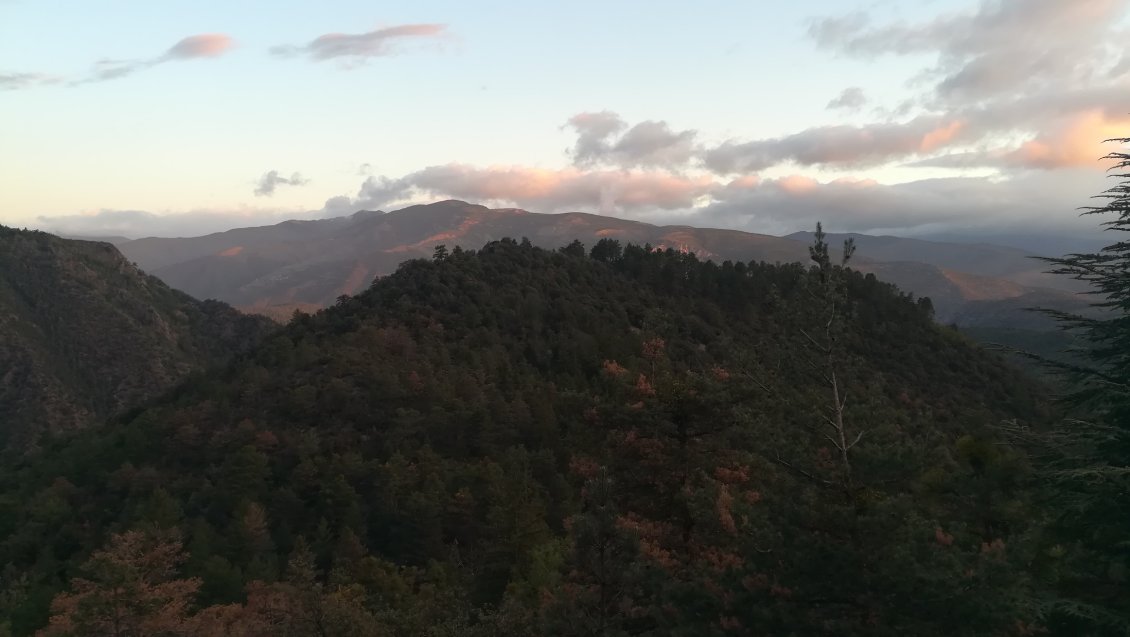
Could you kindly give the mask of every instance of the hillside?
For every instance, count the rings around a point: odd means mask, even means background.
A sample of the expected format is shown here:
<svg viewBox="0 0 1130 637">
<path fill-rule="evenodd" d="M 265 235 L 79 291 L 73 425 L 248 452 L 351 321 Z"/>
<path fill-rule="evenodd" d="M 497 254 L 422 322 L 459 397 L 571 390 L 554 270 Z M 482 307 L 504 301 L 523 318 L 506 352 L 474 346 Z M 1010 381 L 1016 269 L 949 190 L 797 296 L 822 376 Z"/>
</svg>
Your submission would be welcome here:
<svg viewBox="0 0 1130 637">
<path fill-rule="evenodd" d="M 1036 427 L 1049 418 L 1038 387 L 956 333 L 933 324 L 926 309 L 869 276 L 836 268 L 699 262 L 691 255 L 599 242 L 588 257 L 578 243 L 555 252 L 504 241 L 407 263 L 358 296 L 296 320 L 225 370 L 199 377 L 151 408 L 57 444 L 41 458 L 0 467 L 0 564 L 7 564 L 0 610 L 18 636 L 54 620 L 49 634 L 79 634 L 113 608 L 127 608 L 125 620 L 174 634 L 477 635 L 673 635 L 702 635 L 1004 635 L 1035 622 L 1033 560 L 1052 570 L 1056 561 L 1032 545 L 1040 519 L 1025 458 L 993 434 L 1002 419 Z"/>
<path fill-rule="evenodd" d="M 189 373 L 217 363 L 256 342 L 268 329 L 264 319 L 245 316 L 219 302 L 198 302 L 153 277 L 142 275 L 109 244 L 61 239 L 45 233 L 21 231 L 0 227 L 0 447 L 9 442 L 22 446 L 32 443 L 40 434 L 80 428 L 146 402 L 185 378 Z"/>
</svg>

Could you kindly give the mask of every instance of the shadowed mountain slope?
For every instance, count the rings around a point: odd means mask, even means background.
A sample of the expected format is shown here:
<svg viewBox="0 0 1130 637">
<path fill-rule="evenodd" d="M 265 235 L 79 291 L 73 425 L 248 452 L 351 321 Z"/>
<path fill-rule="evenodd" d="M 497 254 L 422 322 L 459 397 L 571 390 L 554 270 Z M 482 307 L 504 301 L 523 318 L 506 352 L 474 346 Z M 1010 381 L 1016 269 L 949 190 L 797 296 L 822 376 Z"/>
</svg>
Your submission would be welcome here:
<svg viewBox="0 0 1130 637">
<path fill-rule="evenodd" d="M 245 316 L 219 301 L 201 302 L 171 288 L 155 277 L 143 275 L 109 243 L 66 240 L 41 232 L 13 230 L 0 226 L 0 442 L 29 443 L 42 433 L 82 427 L 157 396 L 190 373 L 221 361 L 258 340 L 269 327 L 262 318 Z"/>
</svg>

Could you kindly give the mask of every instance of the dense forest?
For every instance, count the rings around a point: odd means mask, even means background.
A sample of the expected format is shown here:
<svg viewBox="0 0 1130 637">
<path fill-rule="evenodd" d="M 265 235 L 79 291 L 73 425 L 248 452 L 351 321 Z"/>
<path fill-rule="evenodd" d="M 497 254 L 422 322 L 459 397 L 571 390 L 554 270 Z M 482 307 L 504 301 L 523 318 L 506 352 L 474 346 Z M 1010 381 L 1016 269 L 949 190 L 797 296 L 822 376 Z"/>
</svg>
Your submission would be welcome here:
<svg viewBox="0 0 1130 637">
<path fill-rule="evenodd" d="M 700 262 L 692 255 L 606 241 L 552 251 L 507 239 L 474 251 L 437 249 L 433 259 L 408 262 L 361 294 L 293 321 L 226 366 L 195 376 L 149 407 L 52 443 L 35 457 L 10 456 L 0 468 L 0 615 L 11 634 L 78 635 L 947 635 L 1125 634 L 1126 563 L 1095 550 L 1084 532 L 1064 519 L 1046 452 L 1061 420 L 1044 387 L 955 331 L 934 324 L 931 305 L 832 261 L 821 239 L 812 248 L 812 266 Z M 1118 522 L 1107 521 L 1104 539 L 1118 535 Z"/>
<path fill-rule="evenodd" d="M 269 320 L 242 315 L 225 304 L 213 301 L 200 302 L 141 272 L 108 243 L 67 240 L 42 232 L 17 230 L 0 226 L 0 445 L 32 449 L 42 436 L 98 423 L 119 412 L 133 408 L 171 388 L 191 373 L 224 362 L 233 352 L 248 349 L 270 330 Z"/>
</svg>

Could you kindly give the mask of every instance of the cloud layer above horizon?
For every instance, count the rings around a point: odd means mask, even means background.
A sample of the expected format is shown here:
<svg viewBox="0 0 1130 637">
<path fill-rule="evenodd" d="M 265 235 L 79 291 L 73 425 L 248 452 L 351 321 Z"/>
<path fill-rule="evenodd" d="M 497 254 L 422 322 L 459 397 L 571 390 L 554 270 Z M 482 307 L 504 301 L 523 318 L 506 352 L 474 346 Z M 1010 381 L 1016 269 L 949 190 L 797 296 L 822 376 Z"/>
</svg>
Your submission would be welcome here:
<svg viewBox="0 0 1130 637">
<path fill-rule="evenodd" d="M 707 140 L 698 130 L 678 130 L 662 119 L 630 123 L 610 110 L 577 113 L 562 125 L 577 136 L 568 153 L 572 167 L 556 169 L 504 166 L 477 167 L 459 163 L 432 166 L 398 177 L 368 176 L 355 197 L 327 201 L 327 211 L 376 208 L 428 198 L 449 197 L 516 205 L 542 211 L 583 210 L 661 220 L 684 218 L 690 222 L 730 227 L 796 229 L 823 219 L 837 229 L 861 231 L 884 229 L 911 232 L 954 225 L 1004 227 L 1022 220 L 1034 228 L 1073 225 L 1071 210 L 1082 204 L 1077 194 L 1102 188 L 1100 157 L 1112 150 L 1103 140 L 1130 134 L 1130 59 L 1119 47 L 1128 0 L 986 0 L 966 14 L 948 14 L 919 23 L 881 23 L 862 12 L 813 20 L 808 33 L 817 46 L 838 54 L 872 59 L 887 56 L 925 55 L 935 60 L 911 80 L 922 86 L 914 97 L 859 123 L 816 126 L 776 138 Z M 868 169 L 891 167 L 956 170 L 953 175 L 882 184 L 866 176 Z M 847 86 L 827 104 L 830 110 L 860 112 L 869 102 L 863 87 Z M 820 180 L 804 173 L 810 169 L 825 176 Z"/>
<path fill-rule="evenodd" d="M 324 217 L 448 198 L 548 212 L 580 210 L 653 221 L 776 232 L 805 229 L 822 219 L 830 229 L 912 234 L 954 228 L 1003 230 L 1020 223 L 1031 229 L 1084 231 L 1072 211 L 1103 188 L 1105 139 L 1130 135 L 1130 55 L 1124 49 L 1130 0 L 980 0 L 962 9 L 888 21 L 874 12 L 857 11 L 811 19 L 805 27 L 810 47 L 832 56 L 875 64 L 897 60 L 905 70 L 902 95 L 858 80 L 830 87 L 818 104 L 827 119 L 792 129 L 751 136 L 712 130 L 708 121 L 689 129 L 655 112 L 652 119 L 625 118 L 611 103 L 549 121 L 572 138 L 558 165 L 468 162 L 442 156 L 414 170 L 390 172 L 369 167 L 354 172 L 365 178 L 356 189 L 288 216 Z M 333 63 L 346 70 L 451 37 L 446 23 L 410 22 L 363 31 L 329 33 L 269 49 L 274 57 Z M 230 51 L 235 41 L 223 34 L 201 34 L 182 39 L 159 56 L 130 61 L 102 60 L 80 81 L 29 72 L 0 73 L 0 89 L 19 90 L 60 83 L 78 84 L 118 78 L 165 62 L 218 57 Z M 124 234 L 155 234 L 155 215 L 106 209 L 92 214 L 39 219 L 46 226 L 63 230 L 82 226 L 88 235 L 100 221 Z M 281 212 L 244 210 L 238 213 L 183 213 L 175 227 L 188 229 L 193 214 L 205 215 L 199 227 L 213 227 L 216 219 L 277 220 Z M 308 179 L 271 170 L 254 187 L 256 197 L 271 197 L 280 186 L 304 186 Z"/>
</svg>

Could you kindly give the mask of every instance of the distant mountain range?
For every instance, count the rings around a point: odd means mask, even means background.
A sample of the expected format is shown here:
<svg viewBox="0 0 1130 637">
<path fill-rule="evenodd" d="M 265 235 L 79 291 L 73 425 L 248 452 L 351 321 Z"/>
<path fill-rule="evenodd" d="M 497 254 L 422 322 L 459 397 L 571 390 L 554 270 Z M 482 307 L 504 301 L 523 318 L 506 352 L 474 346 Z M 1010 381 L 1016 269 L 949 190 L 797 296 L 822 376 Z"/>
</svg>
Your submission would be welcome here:
<svg viewBox="0 0 1130 637">
<path fill-rule="evenodd" d="M 238 229 L 194 238 L 149 238 L 116 242 L 121 251 L 139 266 L 176 288 L 199 298 L 215 298 L 249 311 L 285 318 L 295 309 L 311 310 L 332 304 L 340 295 L 353 295 L 367 288 L 375 277 L 390 274 L 404 260 L 431 256 L 436 245 L 477 249 L 487 242 L 507 237 L 527 238 L 537 246 L 554 248 L 579 240 L 589 246 L 602 238 L 691 252 L 704 259 L 779 262 L 807 262 L 811 232 L 780 237 L 730 230 L 657 225 L 584 213 L 539 214 L 511 208 L 493 209 L 460 201 L 445 201 L 391 212 L 363 211 L 348 217 L 309 221 L 290 221 L 271 226 Z M 829 235 L 834 246 L 852 236 L 858 247 L 853 265 L 918 296 L 931 297 L 939 320 L 973 324 L 1009 325 L 1043 320 L 1022 309 L 1035 303 L 1060 308 L 1082 307 L 1074 281 L 1042 273 L 1046 266 L 1017 248 L 985 244 L 963 244 L 861 235 Z"/>
</svg>

